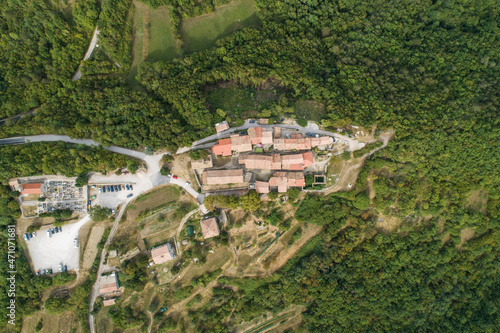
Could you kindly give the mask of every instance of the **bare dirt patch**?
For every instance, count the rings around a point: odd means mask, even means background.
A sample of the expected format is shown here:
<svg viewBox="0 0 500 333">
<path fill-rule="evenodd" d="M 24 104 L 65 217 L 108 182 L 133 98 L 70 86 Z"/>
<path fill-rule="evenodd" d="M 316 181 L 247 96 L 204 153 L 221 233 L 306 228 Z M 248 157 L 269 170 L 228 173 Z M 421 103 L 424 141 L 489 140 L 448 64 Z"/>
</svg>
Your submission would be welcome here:
<svg viewBox="0 0 500 333">
<path fill-rule="evenodd" d="M 188 152 L 180 154 L 174 156 L 175 158 L 173 162 L 172 161 L 172 166 L 171 173 L 181 178 L 189 181 L 194 190 L 198 191 L 199 186 L 191 167 L 191 159 Z"/>
<path fill-rule="evenodd" d="M 89 237 L 83 257 L 82 270 L 89 270 L 93 263 L 98 252 L 97 246 L 104 232 L 105 228 L 102 226 L 95 226 L 92 231 Z"/>
<path fill-rule="evenodd" d="M 487 211 L 488 193 L 485 191 L 481 190 L 477 190 L 475 191 L 471 191 L 470 195 L 469 196 L 465 205 L 466 208 L 480 213 L 484 215 L 486 215 Z"/>
<path fill-rule="evenodd" d="M 396 230 L 402 222 L 400 219 L 390 215 L 384 215 L 380 213 L 379 214 L 378 219 L 376 223 L 376 228 L 380 231 L 387 234 L 392 232 Z"/>
<path fill-rule="evenodd" d="M 457 247 L 461 248 L 465 242 L 466 242 L 473 238 L 475 233 L 475 230 L 470 228 L 466 228 L 461 231 L 461 242 L 459 246 Z"/>
</svg>

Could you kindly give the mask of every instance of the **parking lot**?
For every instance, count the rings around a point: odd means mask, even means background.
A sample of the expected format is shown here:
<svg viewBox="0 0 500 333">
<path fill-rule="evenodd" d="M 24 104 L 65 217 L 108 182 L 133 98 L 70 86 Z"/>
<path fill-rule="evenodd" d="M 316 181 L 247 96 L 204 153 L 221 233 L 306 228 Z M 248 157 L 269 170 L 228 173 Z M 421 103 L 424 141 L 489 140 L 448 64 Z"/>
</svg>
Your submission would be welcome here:
<svg viewBox="0 0 500 333">
<path fill-rule="evenodd" d="M 129 183 L 116 183 L 112 184 L 97 184 L 89 187 L 89 197 L 91 201 L 91 206 L 98 205 L 109 208 L 114 209 L 120 204 L 124 202 L 129 198 L 133 197 L 136 191 L 135 184 Z M 112 187 L 113 191 L 110 191 Z"/>
<path fill-rule="evenodd" d="M 68 271 L 74 270 L 78 270 L 79 266 L 79 248 L 74 247 L 74 239 L 78 238 L 78 234 L 81 227 L 91 219 L 87 216 L 75 223 L 63 225 L 61 232 L 52 234 L 50 238 L 47 236 L 47 229 L 52 229 L 55 227 L 44 227 L 37 231 L 37 236 L 26 242 L 35 272 L 39 270 L 48 269 L 52 269 L 54 274 L 59 272 L 58 267 L 59 264 L 66 265 Z"/>
</svg>

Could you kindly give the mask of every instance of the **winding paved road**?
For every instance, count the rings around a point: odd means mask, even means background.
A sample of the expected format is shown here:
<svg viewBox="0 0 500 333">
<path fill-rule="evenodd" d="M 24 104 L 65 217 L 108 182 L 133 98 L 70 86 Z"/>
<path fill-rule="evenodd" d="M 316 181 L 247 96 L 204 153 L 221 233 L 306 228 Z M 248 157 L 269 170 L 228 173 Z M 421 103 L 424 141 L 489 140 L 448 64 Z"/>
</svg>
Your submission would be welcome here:
<svg viewBox="0 0 500 333">
<path fill-rule="evenodd" d="M 133 150 L 115 146 L 102 147 L 111 152 L 125 155 L 139 159 L 146 164 L 147 170 L 145 175 L 128 175 L 122 179 L 139 185 L 139 191 L 135 192 L 135 196 L 126 200 L 122 205 L 115 220 L 105 245 L 109 245 L 113 239 L 121 219 L 129 202 L 138 195 L 147 191 L 157 186 L 168 183 L 174 184 L 180 186 L 188 193 L 198 201 L 200 211 L 204 214 L 208 212 L 203 203 L 205 195 L 197 192 L 182 179 L 174 179 L 170 177 L 161 175 L 160 170 L 160 162 L 163 154 L 149 156 L 144 153 Z M 284 125 L 280 124 L 270 125 L 262 125 L 246 121 L 243 126 L 232 128 L 223 132 L 213 135 L 193 143 L 192 147 L 187 147 L 179 149 L 176 153 L 180 153 L 195 149 L 209 148 L 216 143 L 211 141 L 228 137 L 234 132 L 245 130 L 251 127 L 262 127 L 266 128 L 279 127 L 298 130 L 301 134 L 310 133 L 335 137 L 338 140 L 343 140 L 349 144 L 348 150 L 355 150 L 359 148 L 358 141 L 337 133 L 319 130 L 316 124 L 309 124 L 308 127 L 302 127 L 298 125 Z M 64 135 L 49 135 L 41 135 L 0 139 L 0 145 L 21 144 L 32 142 L 51 142 L 62 141 L 75 144 L 81 144 L 91 146 L 100 146 L 101 144 L 90 139 L 74 139 Z M 99 288 L 99 278 L 103 271 L 104 262 L 107 252 L 103 249 L 98 270 L 97 278 L 90 296 L 89 315 L 90 332 L 94 333 L 95 331 L 93 315 L 91 314 Z M 101 181 L 109 181 L 114 179 L 115 175 L 107 176 L 94 175 L 90 178 L 89 182 L 99 183 Z M 196 210 L 190 212 L 183 220 L 181 227 L 190 216 L 196 212 Z M 96 28 L 93 40 L 96 38 L 98 32 Z"/>
<path fill-rule="evenodd" d="M 84 60 L 88 60 L 92 54 L 93 51 L 96 46 L 97 42 L 97 37 L 100 32 L 98 29 L 98 27 L 96 27 L 88 49 L 83 59 Z M 75 81 L 79 79 L 82 75 L 82 74 L 79 67 L 76 72 L 72 78 L 72 81 Z"/>
<path fill-rule="evenodd" d="M 235 133 L 246 130 L 252 127 L 261 127 L 271 129 L 277 127 L 296 130 L 302 134 L 310 133 L 333 137 L 337 140 L 341 140 L 346 141 L 349 145 L 348 151 L 353 151 L 361 148 L 359 144 L 358 140 L 352 139 L 347 136 L 339 134 L 335 132 L 319 130 L 318 126 L 314 123 L 309 123 L 307 127 L 303 127 L 298 125 L 276 124 L 268 125 L 261 125 L 257 123 L 251 123 L 247 120 L 243 126 L 231 128 L 220 133 L 214 134 L 203 139 L 193 142 L 192 146 L 180 148 L 176 153 L 181 153 L 186 152 L 192 149 L 204 149 L 209 148 L 216 144 L 216 142 L 210 142 L 216 140 L 226 138 Z"/>
</svg>

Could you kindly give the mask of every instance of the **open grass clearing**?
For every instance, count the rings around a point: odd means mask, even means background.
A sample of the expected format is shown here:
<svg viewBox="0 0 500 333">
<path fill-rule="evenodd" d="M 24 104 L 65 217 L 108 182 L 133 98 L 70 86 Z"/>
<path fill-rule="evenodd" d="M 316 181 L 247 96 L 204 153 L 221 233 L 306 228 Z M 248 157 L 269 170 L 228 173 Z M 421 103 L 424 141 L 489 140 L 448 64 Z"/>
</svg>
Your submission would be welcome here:
<svg viewBox="0 0 500 333">
<path fill-rule="evenodd" d="M 135 199 L 128 208 L 121 222 L 113 243 L 117 245 L 119 252 L 122 254 L 134 248 L 139 240 L 137 236 L 147 237 L 150 225 L 156 224 L 157 218 L 148 219 L 147 223 L 141 225 L 141 220 L 154 214 L 158 213 L 158 215 L 162 214 L 161 210 L 170 205 L 176 204 L 179 202 L 188 202 L 192 199 L 176 186 L 167 184 L 144 194 Z M 136 233 L 139 227 L 141 228 L 140 234 Z"/>
<path fill-rule="evenodd" d="M 216 270 L 222 267 L 225 263 L 231 259 L 232 255 L 231 250 L 226 247 L 220 247 L 216 249 L 215 248 L 214 253 L 209 253 L 206 260 L 206 264 L 192 264 L 187 268 L 187 272 L 182 276 L 181 281 L 181 285 L 185 285 L 189 283 L 192 279 L 201 276 L 207 272 Z"/>
<path fill-rule="evenodd" d="M 256 9 L 252 0 L 237 0 L 223 6 L 217 7 L 214 12 L 196 17 L 182 20 L 181 32 L 185 42 L 185 47 L 187 52 L 191 52 L 200 51 L 212 47 L 218 39 L 231 34 L 237 30 L 245 27 L 257 25 L 259 21 L 256 14 Z"/>
<path fill-rule="evenodd" d="M 169 61 L 179 56 L 180 54 L 178 47 L 170 26 L 170 14 L 168 6 L 162 6 L 150 11 L 149 28 L 149 40 L 148 61 Z"/>
<path fill-rule="evenodd" d="M 320 103 L 313 101 L 305 101 L 301 100 L 296 102 L 294 107 L 297 118 L 303 118 L 307 120 L 311 120 L 316 122 L 320 122 L 324 115 L 325 114 L 324 105 Z"/>
<path fill-rule="evenodd" d="M 50 333 L 71 332 L 78 333 L 82 332 L 80 325 L 75 312 L 64 312 L 58 315 L 47 315 L 44 310 L 35 312 L 32 316 L 23 316 L 22 328 L 21 333 L 27 333 L 36 332 L 35 328 L 40 320 L 41 318 L 43 321 L 43 327 L 40 333 Z M 8 329 L 4 332 L 10 332 Z"/>
<path fill-rule="evenodd" d="M 210 109 L 214 112 L 218 109 L 226 111 L 232 122 L 239 118 L 242 119 L 257 117 L 259 110 L 269 109 L 273 104 L 277 103 L 281 95 L 285 93 L 285 89 L 272 81 L 269 80 L 257 86 L 241 86 L 232 81 L 225 82 L 218 85 L 206 87 L 205 92 L 207 100 L 210 105 Z"/>
<path fill-rule="evenodd" d="M 133 43 L 133 59 L 129 75 L 129 82 L 131 87 L 138 87 L 140 85 L 136 78 L 139 65 L 146 60 L 144 52 L 147 56 L 148 47 L 149 43 L 148 38 L 149 32 L 148 30 L 150 7 L 137 1 L 134 1 L 135 11 L 134 9 L 133 30 L 133 34 L 134 38 Z"/>
</svg>

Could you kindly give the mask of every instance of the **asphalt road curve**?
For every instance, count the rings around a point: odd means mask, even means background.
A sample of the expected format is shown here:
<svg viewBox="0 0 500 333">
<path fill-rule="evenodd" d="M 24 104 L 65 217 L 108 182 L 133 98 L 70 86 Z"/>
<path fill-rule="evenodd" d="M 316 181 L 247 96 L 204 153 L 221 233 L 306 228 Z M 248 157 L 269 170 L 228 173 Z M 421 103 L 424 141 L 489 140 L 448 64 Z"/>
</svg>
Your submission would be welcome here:
<svg viewBox="0 0 500 333">
<path fill-rule="evenodd" d="M 0 139 L 0 145 L 7 145 L 20 144 L 24 144 L 26 143 L 26 139 L 23 137 L 15 137 L 17 138 L 12 138 Z"/>
</svg>

